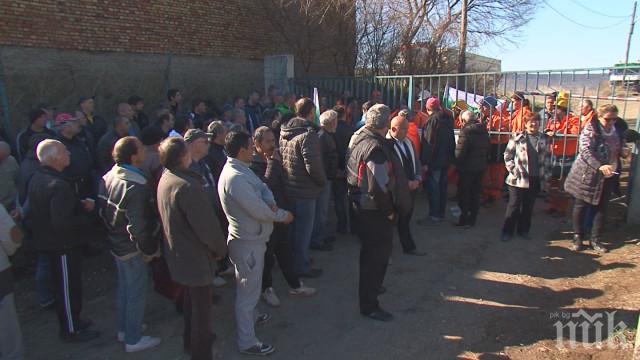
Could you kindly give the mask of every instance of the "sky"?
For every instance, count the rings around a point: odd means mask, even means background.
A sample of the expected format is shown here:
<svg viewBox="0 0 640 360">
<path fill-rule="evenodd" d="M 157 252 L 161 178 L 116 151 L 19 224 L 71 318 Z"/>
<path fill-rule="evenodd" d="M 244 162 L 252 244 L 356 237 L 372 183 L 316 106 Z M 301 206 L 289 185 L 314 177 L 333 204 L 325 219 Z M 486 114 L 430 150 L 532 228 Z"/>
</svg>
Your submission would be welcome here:
<svg viewBox="0 0 640 360">
<path fill-rule="evenodd" d="M 517 44 L 504 43 L 499 45 L 491 45 L 474 49 L 473 52 L 483 55 L 502 59 L 502 71 L 582 68 L 589 67 L 609 67 L 624 60 L 627 39 L 633 6 L 633 0 L 543 0 L 533 19 L 520 31 L 522 35 Z M 629 62 L 640 60 L 640 21 L 636 21 L 630 49 Z M 640 18 L 640 3 L 636 12 L 636 19 Z M 595 29 L 590 27 L 606 28 L 607 29 Z M 553 9 L 565 16 L 565 19 Z M 571 22 L 572 20 L 586 27 Z"/>
</svg>

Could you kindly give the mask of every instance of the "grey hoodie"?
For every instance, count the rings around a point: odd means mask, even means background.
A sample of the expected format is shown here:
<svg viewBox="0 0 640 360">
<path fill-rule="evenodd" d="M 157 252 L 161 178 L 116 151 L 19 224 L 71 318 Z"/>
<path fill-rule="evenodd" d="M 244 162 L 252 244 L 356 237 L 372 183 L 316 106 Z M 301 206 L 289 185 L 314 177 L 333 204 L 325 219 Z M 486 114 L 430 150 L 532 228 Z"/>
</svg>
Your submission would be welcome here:
<svg viewBox="0 0 640 360">
<path fill-rule="evenodd" d="M 273 195 L 266 184 L 260 180 L 250 168 L 248 163 L 229 157 L 220 176 L 218 184 L 218 191 L 223 208 L 229 223 L 228 232 L 229 230 L 228 241 L 237 240 L 255 241 L 263 243 L 267 242 L 273 229 L 273 222 L 280 222 L 287 218 L 287 211 L 280 209 L 274 212 L 270 207 L 276 205 Z"/>
</svg>

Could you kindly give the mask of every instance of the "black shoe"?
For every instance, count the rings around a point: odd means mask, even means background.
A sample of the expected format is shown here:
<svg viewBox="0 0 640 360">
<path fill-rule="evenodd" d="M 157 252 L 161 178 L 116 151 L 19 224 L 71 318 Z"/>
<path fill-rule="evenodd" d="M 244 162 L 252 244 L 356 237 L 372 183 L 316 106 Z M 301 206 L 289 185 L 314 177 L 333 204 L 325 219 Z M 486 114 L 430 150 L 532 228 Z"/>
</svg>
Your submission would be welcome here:
<svg viewBox="0 0 640 360">
<path fill-rule="evenodd" d="M 313 244 L 313 242 L 310 246 L 311 251 L 312 250 L 323 251 L 329 251 L 333 250 L 333 246 L 330 244 L 325 243 L 319 244 Z"/>
<path fill-rule="evenodd" d="M 275 348 L 269 344 L 259 343 L 249 348 L 241 350 L 240 351 L 242 354 L 263 356 L 268 355 L 274 352 Z"/>
<path fill-rule="evenodd" d="M 325 239 L 325 243 L 332 243 L 336 241 L 336 236 L 329 236 Z"/>
<path fill-rule="evenodd" d="M 413 249 L 403 253 L 407 254 L 406 255 L 420 256 L 424 256 L 427 254 L 424 252 L 422 252 L 415 249 Z"/>
<path fill-rule="evenodd" d="M 68 342 L 85 342 L 90 341 L 100 336 L 100 332 L 93 330 L 81 330 L 73 333 L 64 332 L 60 335 L 63 341 Z"/>
<path fill-rule="evenodd" d="M 507 234 L 503 233 L 500 238 L 500 241 L 505 242 L 507 242 L 511 240 L 511 236 Z"/>
<path fill-rule="evenodd" d="M 77 327 L 79 331 L 82 331 L 87 329 L 93 325 L 93 323 L 91 320 L 87 319 L 88 320 L 79 319 L 78 322 Z"/>
<path fill-rule="evenodd" d="M 382 294 L 386 293 L 387 289 L 386 291 L 386 287 L 382 286 L 379 287 L 381 288 L 379 288 L 377 293 L 378 295 L 382 295 Z"/>
<path fill-rule="evenodd" d="M 571 250 L 577 252 L 583 250 L 582 239 L 582 237 L 578 234 L 574 234 L 572 243 Z"/>
<path fill-rule="evenodd" d="M 388 322 L 392 320 L 393 320 L 393 315 L 390 313 L 386 311 L 381 309 L 377 309 L 377 310 L 371 313 L 363 315 L 374 320 L 376 320 L 384 322 Z"/>
<path fill-rule="evenodd" d="M 317 278 L 321 276 L 323 272 L 322 269 L 310 269 L 308 272 L 300 274 L 299 277 L 304 278 Z"/>
</svg>

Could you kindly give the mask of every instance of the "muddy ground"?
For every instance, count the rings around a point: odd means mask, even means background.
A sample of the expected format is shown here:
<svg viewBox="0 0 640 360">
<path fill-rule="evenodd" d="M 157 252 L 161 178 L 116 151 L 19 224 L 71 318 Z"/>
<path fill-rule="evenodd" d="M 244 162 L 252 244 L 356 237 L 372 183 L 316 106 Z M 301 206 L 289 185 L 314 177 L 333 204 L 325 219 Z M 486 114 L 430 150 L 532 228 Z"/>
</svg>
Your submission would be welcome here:
<svg viewBox="0 0 640 360">
<path fill-rule="evenodd" d="M 394 253 L 385 282 L 388 292 L 380 297 L 382 305 L 396 316 L 394 322 L 382 323 L 360 317 L 357 306 L 358 240 L 351 236 L 339 236 L 333 252 L 313 252 L 314 262 L 326 272 L 322 278 L 305 281 L 307 285 L 317 287 L 319 294 L 313 298 L 295 299 L 287 297 L 284 280 L 277 270 L 273 280 L 283 304 L 276 310 L 260 303 L 261 309 L 270 311 L 274 318 L 257 332 L 263 341 L 275 344 L 277 351 L 271 359 L 630 359 L 640 303 L 639 291 L 640 263 L 639 229 L 623 226 L 622 205 L 615 205 L 607 225 L 606 241 L 612 252 L 601 256 L 589 251 L 578 254 L 569 251 L 569 222 L 546 215 L 544 200 L 538 200 L 531 240 L 515 239 L 507 244 L 498 241 L 505 203 L 501 202 L 491 209 L 481 209 L 478 227 L 468 230 L 456 228 L 447 223 L 432 227 L 421 227 L 414 224 L 413 230 L 419 249 L 428 252 L 426 257 L 403 256 L 397 238 L 394 244 Z M 115 267 L 108 253 L 86 260 L 84 283 L 85 295 L 84 316 L 92 319 L 103 336 L 87 344 L 68 344 L 60 342 L 55 312 L 38 310 L 32 277 L 22 277 L 18 284 L 17 299 L 28 359 L 188 359 L 182 352 L 182 319 L 169 301 L 154 293 L 150 294 L 146 314 L 147 334 L 162 337 L 163 343 L 158 348 L 135 354 L 126 354 L 115 338 L 114 307 Z M 214 358 L 219 359 L 242 359 L 236 348 L 233 312 L 234 290 L 232 284 L 216 290 L 222 299 L 213 309 L 212 325 L 218 339 L 214 344 Z M 564 341 L 557 342 L 556 323 L 568 324 L 571 315 L 584 308 L 591 317 L 602 313 L 603 333 L 607 333 L 607 312 L 615 311 L 614 320 L 618 326 L 611 337 L 613 344 L 595 344 L 595 326 L 589 326 L 587 344 L 583 344 L 582 327 L 577 328 L 578 347 L 571 349 L 568 326 L 564 328 Z M 427 207 L 421 193 L 415 218 L 423 217 Z"/>
</svg>

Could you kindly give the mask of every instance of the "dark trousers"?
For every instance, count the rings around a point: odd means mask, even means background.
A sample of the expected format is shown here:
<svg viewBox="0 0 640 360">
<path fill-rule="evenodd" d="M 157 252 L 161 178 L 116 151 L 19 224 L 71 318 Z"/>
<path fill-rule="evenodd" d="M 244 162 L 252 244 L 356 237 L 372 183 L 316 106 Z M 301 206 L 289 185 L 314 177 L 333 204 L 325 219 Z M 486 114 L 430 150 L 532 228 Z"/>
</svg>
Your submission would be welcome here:
<svg viewBox="0 0 640 360">
<path fill-rule="evenodd" d="M 262 291 L 273 286 L 272 271 L 276 258 L 285 279 L 291 289 L 299 288 L 301 284 L 294 268 L 293 250 L 288 237 L 288 229 L 285 224 L 275 223 L 274 228 L 267 245 L 265 253 L 265 264 L 263 269 L 262 284 Z"/>
<path fill-rule="evenodd" d="M 415 191 L 411 191 L 411 199 L 412 203 L 411 205 L 411 209 L 407 215 L 403 216 L 399 216 L 397 226 L 399 238 L 404 252 L 408 252 L 417 249 L 411 233 L 410 224 L 413 213 L 414 206 L 415 200 Z"/>
<path fill-rule="evenodd" d="M 509 194 L 509 200 L 507 206 L 502 233 L 512 236 L 517 228 L 517 233 L 525 235 L 529 233 L 531 225 L 531 219 L 536 198 L 540 190 L 540 182 L 538 177 L 533 177 L 529 179 L 529 188 L 527 189 L 508 186 Z"/>
<path fill-rule="evenodd" d="M 50 261 L 51 265 L 54 297 L 55 297 L 55 305 L 61 332 L 72 333 L 78 331 L 79 322 L 82 305 L 82 250 L 79 248 L 67 250 L 64 254 L 46 254 Z"/>
<path fill-rule="evenodd" d="M 480 200 L 482 192 L 482 185 L 483 171 L 469 171 L 463 172 L 459 171 L 458 174 L 458 199 L 461 212 L 459 223 L 462 225 L 475 225 L 480 205 Z"/>
<path fill-rule="evenodd" d="M 336 228 L 337 232 L 342 233 L 347 233 L 349 226 L 349 211 L 347 201 L 348 186 L 345 178 L 336 178 L 333 183 L 333 190 L 335 210 L 337 221 Z"/>
<path fill-rule="evenodd" d="M 212 343 L 213 337 L 210 325 L 211 302 L 212 292 L 211 284 L 206 286 L 194 287 L 184 286 L 183 295 L 183 309 L 184 321 L 183 344 L 185 351 L 191 353 L 191 360 L 212 360 Z"/>
<path fill-rule="evenodd" d="M 359 274 L 359 293 L 360 309 L 361 313 L 367 315 L 379 309 L 378 297 L 378 293 L 384 279 L 392 247 L 394 224 L 379 211 L 365 210 L 361 210 L 356 215 L 358 218 L 358 225 L 357 230 L 361 243 Z"/>
<path fill-rule="evenodd" d="M 608 207 L 608 203 L 615 188 L 617 180 L 612 177 L 604 181 L 602 192 L 598 205 L 592 205 L 580 199 L 575 199 L 575 202 L 572 215 L 574 233 L 583 237 L 590 224 L 591 232 L 591 239 L 598 242 L 601 235 Z"/>
</svg>

